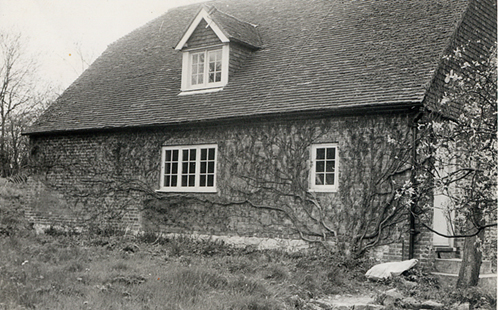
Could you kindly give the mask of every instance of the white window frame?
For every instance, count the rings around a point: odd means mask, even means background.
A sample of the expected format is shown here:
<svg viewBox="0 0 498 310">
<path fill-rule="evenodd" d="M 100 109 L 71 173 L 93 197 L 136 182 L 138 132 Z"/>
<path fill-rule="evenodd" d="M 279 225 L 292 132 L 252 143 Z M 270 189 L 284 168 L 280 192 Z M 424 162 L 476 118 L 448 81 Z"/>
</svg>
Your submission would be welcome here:
<svg viewBox="0 0 498 310">
<path fill-rule="evenodd" d="M 211 193 L 217 192 L 217 164 L 218 150 L 216 144 L 204 144 L 200 145 L 192 145 L 170 146 L 163 146 L 161 152 L 161 166 L 160 187 L 159 192 L 188 192 Z M 201 149 L 214 149 L 215 150 L 214 159 L 214 175 L 213 186 L 200 186 L 201 166 Z M 195 186 L 182 186 L 182 178 L 183 170 L 182 166 L 183 160 L 183 151 L 196 149 L 195 170 Z M 176 186 L 164 186 L 165 176 L 165 167 L 166 151 L 170 150 L 173 151 L 178 149 L 178 158 L 177 165 L 178 163 L 177 174 L 177 182 Z"/>
<path fill-rule="evenodd" d="M 229 55 L 229 44 L 224 44 L 220 46 L 205 47 L 197 49 L 187 50 L 183 52 L 182 67 L 182 78 L 181 91 L 184 92 L 199 90 L 206 90 L 211 91 L 216 88 L 220 89 L 228 83 Z M 209 60 L 208 57 L 209 52 L 218 51 L 216 50 L 221 50 L 221 81 L 208 83 Z M 204 53 L 204 62 L 203 83 L 201 84 L 192 85 L 191 81 L 192 71 L 192 55 L 201 53 Z"/>
<path fill-rule="evenodd" d="M 313 192 L 337 192 L 338 188 L 339 176 L 339 160 L 338 143 L 324 143 L 322 144 L 315 144 L 311 145 L 310 152 L 310 166 L 309 190 Z M 317 154 L 317 150 L 323 148 L 335 148 L 335 155 L 334 162 L 335 160 L 334 175 L 334 185 L 326 185 L 316 184 L 316 170 Z"/>
</svg>

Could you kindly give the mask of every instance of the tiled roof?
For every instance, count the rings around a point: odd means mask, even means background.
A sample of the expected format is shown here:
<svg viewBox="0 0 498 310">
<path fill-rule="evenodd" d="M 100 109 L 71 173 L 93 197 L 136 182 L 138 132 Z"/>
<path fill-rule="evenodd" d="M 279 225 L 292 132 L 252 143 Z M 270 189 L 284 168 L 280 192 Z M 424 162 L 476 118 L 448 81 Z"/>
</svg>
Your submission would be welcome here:
<svg viewBox="0 0 498 310">
<path fill-rule="evenodd" d="M 170 11 L 112 44 L 60 97 L 26 133 L 30 134 L 46 132 L 71 131 L 174 124 L 307 111 L 370 106 L 421 103 L 436 70 L 442 54 L 447 46 L 467 5 L 466 0 L 394 0 L 372 1 L 312 0 L 217 0 L 208 3 L 220 12 L 218 19 L 232 18 L 256 25 L 264 47 L 254 52 L 237 71 L 230 76 L 228 84 L 222 91 L 210 93 L 180 96 L 182 53 L 172 48 L 199 9 L 199 5 L 181 7 Z M 224 25 L 237 25 L 234 30 L 225 30 L 231 33 L 238 33 L 240 24 L 222 21 Z"/>
<path fill-rule="evenodd" d="M 214 21 L 222 30 L 225 34 L 230 40 L 245 44 L 255 48 L 260 48 L 262 45 L 261 39 L 256 29 L 257 25 L 253 25 L 247 22 L 241 21 L 234 17 L 226 14 L 214 8 L 210 15 Z"/>
</svg>

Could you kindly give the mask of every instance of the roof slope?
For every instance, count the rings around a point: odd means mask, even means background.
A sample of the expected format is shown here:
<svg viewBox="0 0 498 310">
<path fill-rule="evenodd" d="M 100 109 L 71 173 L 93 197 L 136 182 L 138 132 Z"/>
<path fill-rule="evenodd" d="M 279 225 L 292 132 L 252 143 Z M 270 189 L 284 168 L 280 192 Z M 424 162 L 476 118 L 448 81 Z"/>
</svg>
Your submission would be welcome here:
<svg viewBox="0 0 498 310">
<path fill-rule="evenodd" d="M 313 110 L 333 110 L 338 108 L 422 102 L 440 59 L 467 5 L 466 0 L 416 0 L 354 1 L 332 0 L 217 0 L 208 3 L 225 14 L 257 26 L 264 47 L 256 52 L 231 76 L 223 91 L 179 96 L 181 81 L 181 52 L 172 49 L 199 9 L 199 5 L 184 6 L 170 11 L 112 44 L 60 97 L 29 130 L 28 134 L 184 123 Z"/>
<path fill-rule="evenodd" d="M 256 29 L 256 25 L 253 25 L 246 22 L 241 21 L 234 17 L 226 14 L 214 8 L 213 12 L 210 13 L 212 18 L 227 36 L 231 41 L 235 41 L 244 44 L 248 45 L 254 48 L 258 48 L 262 46 L 262 42 Z"/>
</svg>

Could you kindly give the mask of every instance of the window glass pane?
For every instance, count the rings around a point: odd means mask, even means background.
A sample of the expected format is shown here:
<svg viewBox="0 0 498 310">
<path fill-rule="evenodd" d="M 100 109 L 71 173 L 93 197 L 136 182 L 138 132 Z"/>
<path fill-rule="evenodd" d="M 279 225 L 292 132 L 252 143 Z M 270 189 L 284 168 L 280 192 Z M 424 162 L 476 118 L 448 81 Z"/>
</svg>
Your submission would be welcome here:
<svg viewBox="0 0 498 310">
<path fill-rule="evenodd" d="M 335 148 L 327 148 L 327 159 L 335 159 Z"/>
<path fill-rule="evenodd" d="M 172 174 L 177 174 L 178 172 L 178 163 L 173 163 L 172 166 Z"/>
<path fill-rule="evenodd" d="M 195 173 L 195 169 L 196 163 L 194 162 L 190 162 L 189 169 L 189 174 Z"/>
<path fill-rule="evenodd" d="M 182 155 L 182 159 L 184 162 L 189 160 L 188 154 L 189 154 L 188 150 L 183 150 Z"/>
<path fill-rule="evenodd" d="M 334 174 L 326 174 L 326 185 L 334 185 Z"/>
<path fill-rule="evenodd" d="M 171 163 L 166 163 L 165 166 L 165 174 L 168 174 L 168 176 L 171 172 Z"/>
<path fill-rule="evenodd" d="M 325 162 L 323 161 L 317 161 L 316 164 L 316 172 L 324 172 L 325 170 Z"/>
<path fill-rule="evenodd" d="M 178 154 L 179 154 L 178 150 L 173 150 L 173 161 L 178 161 Z"/>
<path fill-rule="evenodd" d="M 214 73 L 210 73 L 209 76 L 209 83 L 211 83 L 215 81 L 215 79 L 214 81 L 215 77 Z"/>
<path fill-rule="evenodd" d="M 198 82 L 197 80 L 198 83 L 196 84 L 203 84 L 204 83 L 203 79 L 203 75 L 201 74 L 199 75 L 198 76 Z"/>
<path fill-rule="evenodd" d="M 323 185 L 324 183 L 324 174 L 316 174 L 315 183 L 317 185 Z"/>
<path fill-rule="evenodd" d="M 209 155 L 208 159 L 210 160 L 214 160 L 215 158 L 215 150 L 216 149 L 212 148 L 210 149 L 209 150 Z"/>
<path fill-rule="evenodd" d="M 182 167 L 182 174 L 188 174 L 188 162 L 183 162 Z"/>
<path fill-rule="evenodd" d="M 187 186 L 191 187 L 195 186 L 195 175 L 190 175 L 189 178 L 189 185 Z"/>
<path fill-rule="evenodd" d="M 201 162 L 200 174 L 201 173 L 206 173 L 207 169 L 207 165 L 206 162 Z"/>
<path fill-rule="evenodd" d="M 177 179 L 178 179 L 177 175 L 173 175 L 171 178 L 171 185 L 172 187 L 176 187 L 177 185 Z"/>
<path fill-rule="evenodd" d="M 204 63 L 204 53 L 200 53 L 199 56 L 199 63 Z"/>
<path fill-rule="evenodd" d="M 214 173 L 214 162 L 209 162 L 208 165 L 208 173 Z"/>
<path fill-rule="evenodd" d="M 188 186 L 187 185 L 188 176 L 186 175 L 182 175 L 182 182 L 181 186 L 184 187 Z"/>
<path fill-rule="evenodd" d="M 190 152 L 190 159 L 191 161 L 196 159 L 196 149 L 191 149 Z"/>
<path fill-rule="evenodd" d="M 335 170 L 335 161 L 327 161 L 326 166 L 326 172 L 334 172 Z"/>
<path fill-rule="evenodd" d="M 211 187 L 214 186 L 214 175 L 208 175 L 208 183 L 207 185 Z"/>
<path fill-rule="evenodd" d="M 209 65 L 209 72 L 214 72 L 215 70 L 215 64 L 214 62 L 210 62 Z"/>
<path fill-rule="evenodd" d="M 164 179 L 164 185 L 162 186 L 166 187 L 169 187 L 170 185 L 170 176 L 165 176 Z"/>
<path fill-rule="evenodd" d="M 166 155 L 165 158 L 166 161 L 171 161 L 171 150 L 166 150 L 165 155 Z"/>
<path fill-rule="evenodd" d="M 201 187 L 205 187 L 206 185 L 206 175 L 200 175 L 200 185 Z"/>
<path fill-rule="evenodd" d="M 325 159 L 325 149 L 323 148 L 318 148 L 316 151 L 316 159 Z"/>
<path fill-rule="evenodd" d="M 207 149 L 201 149 L 201 160 L 206 160 L 207 158 Z"/>
<path fill-rule="evenodd" d="M 215 82 L 220 82 L 221 80 L 221 74 L 222 73 L 218 72 L 217 71 L 216 76 Z"/>
</svg>

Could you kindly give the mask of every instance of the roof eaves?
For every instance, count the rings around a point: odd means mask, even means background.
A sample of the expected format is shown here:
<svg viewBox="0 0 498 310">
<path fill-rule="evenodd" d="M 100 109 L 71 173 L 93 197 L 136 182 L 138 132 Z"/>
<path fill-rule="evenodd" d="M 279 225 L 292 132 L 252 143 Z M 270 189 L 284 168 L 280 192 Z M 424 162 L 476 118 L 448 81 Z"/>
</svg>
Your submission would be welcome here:
<svg viewBox="0 0 498 310">
<path fill-rule="evenodd" d="M 31 128 L 27 131 L 22 132 L 22 135 L 31 136 L 36 136 L 57 134 L 80 133 L 85 133 L 107 131 L 115 131 L 144 128 L 163 127 L 170 127 L 212 123 L 229 122 L 236 122 L 241 120 L 248 121 L 256 119 L 265 119 L 275 117 L 281 118 L 304 117 L 318 117 L 339 116 L 345 114 L 362 114 L 366 112 L 378 113 L 399 112 L 404 112 L 417 111 L 422 105 L 420 101 L 401 101 L 399 102 L 388 102 L 381 104 L 374 104 L 370 103 L 360 104 L 353 106 L 346 104 L 339 105 L 332 108 L 320 108 L 307 110 L 264 113 L 258 113 L 247 115 L 243 115 L 224 117 L 219 117 L 211 119 L 188 120 L 184 120 L 165 123 L 155 123 L 138 125 L 118 126 L 110 126 L 64 129 L 38 130 Z"/>
</svg>

